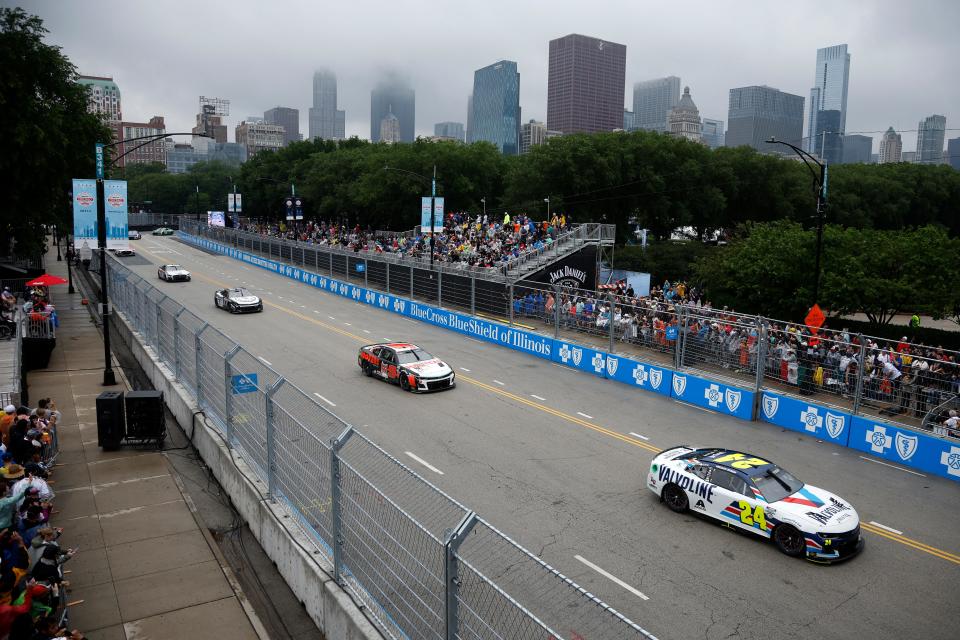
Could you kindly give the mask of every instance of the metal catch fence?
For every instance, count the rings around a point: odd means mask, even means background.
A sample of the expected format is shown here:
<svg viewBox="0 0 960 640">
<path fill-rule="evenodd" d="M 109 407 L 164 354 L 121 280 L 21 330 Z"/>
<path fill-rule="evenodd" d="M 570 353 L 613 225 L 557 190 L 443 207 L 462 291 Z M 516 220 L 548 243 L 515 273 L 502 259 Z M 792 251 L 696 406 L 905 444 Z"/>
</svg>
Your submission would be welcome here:
<svg viewBox="0 0 960 640">
<path fill-rule="evenodd" d="M 166 296 L 112 257 L 107 264 L 113 305 L 192 396 L 236 455 L 244 460 L 267 487 L 267 498 L 283 504 L 334 570 L 334 578 L 360 604 L 385 637 L 398 639 L 531 640 L 654 638 L 651 634 L 604 604 L 387 453 L 224 334 Z"/>
</svg>

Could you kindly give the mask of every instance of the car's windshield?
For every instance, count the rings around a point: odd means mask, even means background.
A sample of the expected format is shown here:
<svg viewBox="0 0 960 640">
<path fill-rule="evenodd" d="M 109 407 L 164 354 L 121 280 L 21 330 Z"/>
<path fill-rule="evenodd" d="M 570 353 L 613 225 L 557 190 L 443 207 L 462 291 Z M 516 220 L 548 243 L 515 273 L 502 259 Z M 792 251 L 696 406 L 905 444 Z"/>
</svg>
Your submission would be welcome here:
<svg viewBox="0 0 960 640">
<path fill-rule="evenodd" d="M 179 265 L 167 265 L 166 269 L 169 271 L 176 271 L 181 270 L 181 266 Z"/>
<path fill-rule="evenodd" d="M 751 477 L 751 481 L 760 491 L 768 503 L 779 501 L 803 488 L 804 484 L 787 471 L 775 466 L 771 466 L 761 474 Z"/>
<path fill-rule="evenodd" d="M 398 353 L 398 364 L 409 364 L 421 361 L 430 360 L 434 358 L 431 354 L 421 349 L 413 349 L 415 350 L 406 351 Z"/>
<path fill-rule="evenodd" d="M 231 297 L 247 297 L 252 295 L 245 289 L 243 288 L 234 288 L 230 293 Z"/>
</svg>

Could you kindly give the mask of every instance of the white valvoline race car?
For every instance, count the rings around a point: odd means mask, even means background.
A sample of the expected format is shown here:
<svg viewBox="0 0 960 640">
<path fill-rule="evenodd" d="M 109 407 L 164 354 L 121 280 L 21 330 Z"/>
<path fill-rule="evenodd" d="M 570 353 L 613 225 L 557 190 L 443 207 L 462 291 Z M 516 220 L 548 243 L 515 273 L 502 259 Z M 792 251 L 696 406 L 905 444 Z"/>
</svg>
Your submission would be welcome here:
<svg viewBox="0 0 960 640">
<path fill-rule="evenodd" d="M 436 391 L 455 387 L 455 374 L 449 366 L 414 344 L 406 343 L 384 343 L 362 346 L 358 355 L 358 364 L 366 376 L 376 376 L 393 383 L 397 383 L 404 390 L 419 392 Z"/>
<path fill-rule="evenodd" d="M 720 448 L 693 449 L 684 445 L 662 451 L 652 460 L 647 480 L 648 488 L 660 497 L 675 512 L 695 511 L 715 519 L 727 526 L 742 529 L 772 540 L 783 553 L 792 556 L 804 556 L 813 562 L 830 563 L 845 560 L 859 553 L 863 547 L 858 514 L 850 504 L 828 491 L 803 483 L 773 463 L 752 455 Z"/>
<path fill-rule="evenodd" d="M 214 300 L 216 307 L 230 311 L 232 313 L 259 312 L 263 311 L 263 304 L 261 299 L 243 288 L 234 288 L 230 289 L 221 289 L 216 291 Z"/>
<path fill-rule="evenodd" d="M 166 264 L 168 265 L 163 265 L 158 268 L 158 278 L 162 280 L 170 282 L 181 281 L 191 281 L 191 273 L 178 264 Z"/>
</svg>

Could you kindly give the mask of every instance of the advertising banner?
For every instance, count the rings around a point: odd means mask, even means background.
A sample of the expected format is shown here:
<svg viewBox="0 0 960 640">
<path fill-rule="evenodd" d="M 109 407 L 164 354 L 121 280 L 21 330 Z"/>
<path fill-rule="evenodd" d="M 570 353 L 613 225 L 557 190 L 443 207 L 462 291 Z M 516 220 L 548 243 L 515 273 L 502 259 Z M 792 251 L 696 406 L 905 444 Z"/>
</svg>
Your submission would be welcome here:
<svg viewBox="0 0 960 640">
<path fill-rule="evenodd" d="M 627 358 L 616 356 L 608 355 L 606 362 L 607 377 L 616 381 L 646 390 L 669 396 L 671 392 L 672 378 L 673 374 L 672 370 Z"/>
<path fill-rule="evenodd" d="M 208 222 L 208 226 L 213 227 L 225 227 L 225 216 L 224 212 L 216 211 L 208 211 L 207 214 Z"/>
<path fill-rule="evenodd" d="M 105 213 L 107 236 L 107 249 L 129 249 L 127 181 L 123 180 L 104 180 Z"/>
<path fill-rule="evenodd" d="M 761 395 L 759 416 L 760 420 L 823 440 L 847 446 L 850 433 L 851 415 L 838 410 L 814 404 L 767 390 L 764 390 Z"/>
<path fill-rule="evenodd" d="M 606 377 L 606 354 L 601 351 L 560 340 L 555 340 L 556 350 L 553 356 L 553 361 L 570 367 L 589 372 L 601 377 Z"/>
<path fill-rule="evenodd" d="M 421 221 L 420 225 L 421 229 L 421 233 L 427 233 L 430 231 L 431 221 L 431 197 L 421 197 Z"/>
<path fill-rule="evenodd" d="M 914 431 L 864 416 L 852 417 L 848 446 L 896 464 L 909 467 L 960 482 L 960 445 L 947 439 L 918 431 Z"/>
<path fill-rule="evenodd" d="M 79 179 L 73 179 L 73 222 L 74 248 L 78 250 L 84 246 L 91 250 L 98 248 L 97 222 L 97 193 L 95 180 Z"/>
<path fill-rule="evenodd" d="M 730 386 L 685 373 L 674 372 L 671 385 L 672 395 L 676 399 L 708 409 L 740 418 L 748 421 L 752 419 L 753 392 Z"/>
<path fill-rule="evenodd" d="M 444 197 L 434 197 L 434 232 L 439 233 L 443 231 L 444 225 Z"/>
</svg>

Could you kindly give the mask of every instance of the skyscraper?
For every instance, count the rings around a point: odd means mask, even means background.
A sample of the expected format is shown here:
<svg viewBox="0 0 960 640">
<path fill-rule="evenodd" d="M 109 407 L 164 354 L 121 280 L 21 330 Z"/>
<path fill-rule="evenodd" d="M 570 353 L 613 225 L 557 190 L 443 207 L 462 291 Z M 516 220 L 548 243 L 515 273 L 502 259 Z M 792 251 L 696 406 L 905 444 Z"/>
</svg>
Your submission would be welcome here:
<svg viewBox="0 0 960 640">
<path fill-rule="evenodd" d="M 840 128 L 841 115 L 840 110 L 821 110 L 817 115 L 814 136 L 809 148 L 811 153 L 816 154 L 824 162 L 828 164 L 839 164 L 842 160 L 842 135 L 837 133 Z"/>
<path fill-rule="evenodd" d="M 415 91 L 397 78 L 381 81 L 371 92 L 371 142 L 380 142 L 380 123 L 390 112 L 398 119 L 399 129 L 399 142 L 413 142 L 415 137 Z"/>
<path fill-rule="evenodd" d="M 920 163 L 933 164 L 942 164 L 943 158 L 946 118 L 941 115 L 932 115 L 919 122 L 918 129 L 916 155 L 916 161 Z"/>
<path fill-rule="evenodd" d="M 516 155 L 518 151 L 520 122 L 519 89 L 520 80 L 516 62 L 503 60 L 475 71 L 473 89 L 473 120 L 472 141 L 485 141 L 493 143 L 504 155 Z"/>
<path fill-rule="evenodd" d="M 460 122 L 442 122 L 434 124 L 434 136 L 444 138 L 452 138 L 462 142 L 464 141 L 464 125 Z"/>
<path fill-rule="evenodd" d="M 396 115 L 392 113 L 392 107 L 388 106 L 388 112 L 381 120 L 378 141 L 392 144 L 400 142 L 400 122 Z"/>
<path fill-rule="evenodd" d="M 279 125 L 284 127 L 284 145 L 301 140 L 301 136 L 299 132 L 299 110 L 291 108 L 277 106 L 264 112 L 263 119 L 265 123 L 270 124 Z"/>
<path fill-rule="evenodd" d="M 842 139 L 842 161 L 844 164 L 857 163 L 870 163 L 872 155 L 872 146 L 873 138 L 869 136 L 859 135 L 845 135 Z"/>
<path fill-rule="evenodd" d="M 839 134 L 843 134 L 845 130 L 850 59 L 846 44 L 817 49 L 814 87 L 811 90 L 808 119 L 807 136 L 811 138 L 806 146 L 808 151 L 813 152 L 815 142 L 812 138 L 819 132 L 830 131 L 817 123 L 820 111 L 834 110 L 839 112 L 838 129 L 834 130 Z"/>
<path fill-rule="evenodd" d="M 633 101 L 634 119 L 636 128 L 663 132 L 667 131 L 667 116 L 669 111 L 678 104 L 681 96 L 680 83 L 680 78 L 675 76 L 661 78 L 635 83 L 633 91 Z"/>
<path fill-rule="evenodd" d="M 728 125 L 725 142 L 728 147 L 746 145 L 763 152 L 786 153 L 781 145 L 772 145 L 765 142 L 772 137 L 793 144 L 800 144 L 803 126 L 803 97 L 783 92 L 769 86 L 749 86 L 730 89 L 729 100 Z"/>
<path fill-rule="evenodd" d="M 702 132 L 703 141 L 706 145 L 713 149 L 725 146 L 724 121 L 703 118 L 702 125 L 703 134 Z"/>
<path fill-rule="evenodd" d="M 465 134 L 467 143 L 472 143 L 473 117 L 473 96 L 471 93 L 468 97 L 467 106 L 467 121 Z"/>
<path fill-rule="evenodd" d="M 521 124 L 520 145 L 519 154 L 527 154 L 533 146 L 544 144 L 547 138 L 547 129 L 545 123 L 531 119 L 528 123 Z"/>
<path fill-rule="evenodd" d="M 899 163 L 902 159 L 902 140 L 900 134 L 896 133 L 891 125 L 880 140 L 878 164 L 893 163 Z"/>
<path fill-rule="evenodd" d="M 345 111 L 337 109 L 337 79 L 335 73 L 327 69 L 322 69 L 315 72 L 313 78 L 313 104 L 308 113 L 308 134 L 311 139 L 341 140 L 345 138 Z"/>
<path fill-rule="evenodd" d="M 960 170 L 960 137 L 948 140 L 947 145 L 947 153 L 946 162 L 955 169 Z"/>
<path fill-rule="evenodd" d="M 702 142 L 702 124 L 698 109 L 692 99 L 689 87 L 685 87 L 684 92 L 678 104 L 669 111 L 667 117 L 668 133 L 676 137 L 680 137 L 697 142 Z"/>
<path fill-rule="evenodd" d="M 626 46 L 578 34 L 572 34 L 549 42 L 547 128 L 565 134 L 583 132 L 611 131 L 622 127 L 623 119 Z"/>
<path fill-rule="evenodd" d="M 122 121 L 121 98 L 119 89 L 112 77 L 85 76 L 81 75 L 77 79 L 78 84 L 89 87 L 90 91 L 88 99 L 88 111 L 92 113 L 105 113 L 108 121 Z"/>
</svg>

